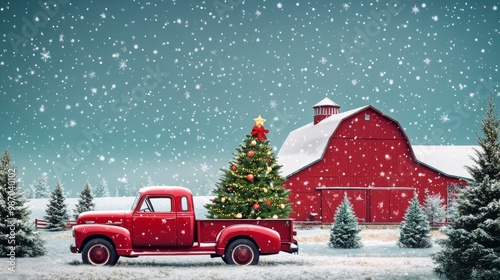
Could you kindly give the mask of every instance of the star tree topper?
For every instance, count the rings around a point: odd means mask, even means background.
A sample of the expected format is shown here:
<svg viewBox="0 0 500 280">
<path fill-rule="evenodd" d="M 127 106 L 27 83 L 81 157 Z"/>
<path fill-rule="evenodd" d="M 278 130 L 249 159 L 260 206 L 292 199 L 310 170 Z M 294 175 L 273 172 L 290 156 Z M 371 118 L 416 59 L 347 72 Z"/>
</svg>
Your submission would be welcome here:
<svg viewBox="0 0 500 280">
<path fill-rule="evenodd" d="M 252 135 L 257 135 L 257 139 L 260 141 L 268 139 L 267 138 L 265 134 L 270 132 L 268 131 L 270 130 L 265 129 L 263 124 L 267 120 L 263 119 L 259 114 L 258 118 L 256 118 L 254 119 L 255 123 L 255 125 L 252 130 Z"/>
</svg>

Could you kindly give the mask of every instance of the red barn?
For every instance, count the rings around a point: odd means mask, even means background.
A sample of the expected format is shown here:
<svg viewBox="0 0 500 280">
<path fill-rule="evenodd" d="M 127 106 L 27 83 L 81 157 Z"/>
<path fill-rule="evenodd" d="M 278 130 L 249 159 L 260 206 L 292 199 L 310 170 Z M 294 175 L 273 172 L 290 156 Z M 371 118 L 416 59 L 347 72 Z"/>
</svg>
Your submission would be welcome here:
<svg viewBox="0 0 500 280">
<path fill-rule="evenodd" d="M 416 191 L 418 195 L 422 203 L 426 193 L 435 194 L 440 193 L 447 205 L 455 198 L 457 191 L 467 185 L 464 165 L 473 165 L 468 155 L 472 154 L 472 146 L 418 146 L 412 147 L 405 133 L 399 123 L 371 106 L 366 106 L 345 112 L 339 112 L 340 106 L 326 98 L 314 106 L 314 121 L 290 133 L 278 154 L 278 161 L 282 166 L 283 175 L 287 177 L 286 186 L 291 191 L 290 200 L 293 204 L 292 217 L 299 221 L 314 221 L 324 223 L 331 223 L 336 210 L 346 192 L 361 223 L 398 223 L 402 221 L 410 200 Z"/>
</svg>

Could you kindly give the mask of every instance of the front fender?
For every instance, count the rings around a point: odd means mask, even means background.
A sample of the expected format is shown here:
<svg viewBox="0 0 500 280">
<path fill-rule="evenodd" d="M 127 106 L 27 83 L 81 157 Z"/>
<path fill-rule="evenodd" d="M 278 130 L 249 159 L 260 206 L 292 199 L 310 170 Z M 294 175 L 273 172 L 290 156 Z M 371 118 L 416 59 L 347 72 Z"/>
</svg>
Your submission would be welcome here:
<svg viewBox="0 0 500 280">
<path fill-rule="evenodd" d="M 77 251 L 81 252 L 86 242 L 96 237 L 104 237 L 110 240 L 114 245 L 118 255 L 123 256 L 131 255 L 130 254 L 132 251 L 132 241 L 130 236 L 130 232 L 126 228 L 115 226 L 100 224 L 83 224 L 81 225 L 77 225 L 73 227 L 73 233 L 75 240 L 75 246 Z"/>
<path fill-rule="evenodd" d="M 229 226 L 222 230 L 219 234 L 216 241 L 217 244 L 216 249 L 216 253 L 219 255 L 223 255 L 226 247 L 231 240 L 235 238 L 248 238 L 254 241 L 259 249 L 261 254 L 275 254 L 280 252 L 281 244 L 281 238 L 278 232 L 274 230 L 264 227 L 256 225 L 244 224 L 238 224 Z"/>
</svg>

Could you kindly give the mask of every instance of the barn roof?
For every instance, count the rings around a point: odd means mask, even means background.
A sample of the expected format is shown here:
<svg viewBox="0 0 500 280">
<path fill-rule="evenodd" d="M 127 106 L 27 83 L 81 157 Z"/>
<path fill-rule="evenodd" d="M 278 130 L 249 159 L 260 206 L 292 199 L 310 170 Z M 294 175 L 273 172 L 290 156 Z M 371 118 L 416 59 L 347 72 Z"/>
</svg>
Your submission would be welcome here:
<svg viewBox="0 0 500 280">
<path fill-rule="evenodd" d="M 343 120 L 371 106 L 365 106 L 359 108 L 333 115 L 323 120 L 315 125 L 312 122 L 293 131 L 289 134 L 277 155 L 279 164 L 283 166 L 281 170 L 286 178 L 321 159 L 324 153 L 330 138 Z"/>
<path fill-rule="evenodd" d="M 288 177 L 304 169 L 322 159 L 324 153 L 331 137 L 343 120 L 368 108 L 376 109 L 371 106 L 364 106 L 359 108 L 333 115 L 316 124 L 312 122 L 301 127 L 291 132 L 286 139 L 277 156 L 278 163 L 283 166 L 281 169 L 283 176 Z M 471 178 L 465 167 L 475 165 L 470 157 L 474 155 L 474 148 L 478 148 L 478 146 L 412 146 L 413 152 L 418 162 L 445 175 L 462 178 Z M 388 118 L 399 125 L 398 122 L 386 116 Z"/>
</svg>

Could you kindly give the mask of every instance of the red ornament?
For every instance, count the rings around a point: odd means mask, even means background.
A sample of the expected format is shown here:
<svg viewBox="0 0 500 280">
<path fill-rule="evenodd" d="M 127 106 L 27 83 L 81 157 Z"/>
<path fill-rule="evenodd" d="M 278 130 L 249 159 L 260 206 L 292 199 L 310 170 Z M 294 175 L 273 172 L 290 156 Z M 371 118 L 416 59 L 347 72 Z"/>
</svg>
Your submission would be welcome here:
<svg viewBox="0 0 500 280">
<path fill-rule="evenodd" d="M 254 175 L 252 174 L 248 174 L 247 177 L 248 182 L 249 181 L 253 181 L 254 179 Z"/>
<path fill-rule="evenodd" d="M 268 207 L 271 206 L 271 202 L 269 201 L 266 202 L 266 203 Z"/>
<path fill-rule="evenodd" d="M 234 171 L 238 170 L 237 169 L 237 165 L 234 165 L 230 168 Z"/>
<path fill-rule="evenodd" d="M 247 153 L 248 158 L 249 157 L 253 157 L 255 154 L 256 153 L 252 150 L 249 150 Z"/>
<path fill-rule="evenodd" d="M 266 133 L 269 133 L 269 130 L 265 129 L 263 125 L 259 126 L 255 125 L 252 130 L 251 134 L 253 135 L 257 135 L 257 139 L 260 141 L 265 140 L 267 140 Z"/>
<path fill-rule="evenodd" d="M 227 188 L 228 192 L 232 192 L 234 190 L 230 187 Z"/>
<path fill-rule="evenodd" d="M 212 203 L 215 203 L 213 204 L 217 203 L 217 199 L 215 197 L 212 201 Z"/>
<path fill-rule="evenodd" d="M 253 207 L 255 210 L 259 210 L 260 209 L 260 205 L 257 203 L 256 202 L 253 206 Z"/>
</svg>

